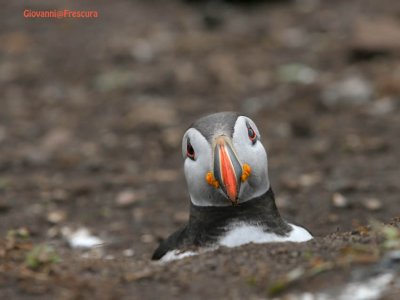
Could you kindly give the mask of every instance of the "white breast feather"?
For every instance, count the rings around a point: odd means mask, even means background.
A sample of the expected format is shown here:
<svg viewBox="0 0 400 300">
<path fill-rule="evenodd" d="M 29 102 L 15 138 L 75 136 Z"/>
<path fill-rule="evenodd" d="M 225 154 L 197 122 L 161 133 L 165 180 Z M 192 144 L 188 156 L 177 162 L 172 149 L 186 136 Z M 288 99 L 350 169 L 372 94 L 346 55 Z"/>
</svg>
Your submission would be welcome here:
<svg viewBox="0 0 400 300">
<path fill-rule="evenodd" d="M 243 224 L 234 226 L 226 235 L 219 240 L 218 244 L 223 246 L 230 247 L 235 247 L 249 243 L 258 243 L 281 242 L 304 242 L 309 240 L 313 238 L 308 231 L 301 227 L 291 224 L 289 224 L 293 229 L 288 236 L 281 236 L 274 233 L 264 232 L 261 227 L 256 226 L 252 225 L 247 225 Z"/>
</svg>

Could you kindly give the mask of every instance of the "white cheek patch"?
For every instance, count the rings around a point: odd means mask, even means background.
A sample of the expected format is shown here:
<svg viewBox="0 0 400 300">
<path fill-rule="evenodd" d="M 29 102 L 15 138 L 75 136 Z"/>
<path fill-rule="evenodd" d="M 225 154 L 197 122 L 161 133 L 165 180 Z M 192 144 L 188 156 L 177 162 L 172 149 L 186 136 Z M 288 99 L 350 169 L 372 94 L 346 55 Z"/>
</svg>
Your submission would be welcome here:
<svg viewBox="0 0 400 300">
<path fill-rule="evenodd" d="M 185 155 L 184 170 L 188 188 L 191 198 L 192 203 L 199 206 L 212 205 L 210 201 L 211 196 L 210 195 L 212 187 L 206 182 L 206 175 L 212 168 L 212 153 L 211 146 L 202 134 L 197 130 L 193 128 L 188 130 L 184 136 L 182 144 L 182 151 Z M 195 160 L 191 160 L 190 158 L 186 158 L 186 153 L 187 139 L 188 137 L 195 152 Z"/>
<path fill-rule="evenodd" d="M 237 120 L 234 129 L 233 139 L 232 140 L 237 154 L 242 164 L 243 163 L 247 163 L 251 168 L 251 174 L 246 182 L 242 184 L 241 190 L 239 195 L 240 201 L 238 202 L 243 202 L 262 195 L 268 190 L 270 185 L 268 175 L 268 164 L 266 151 L 259 139 L 254 145 L 249 138 L 248 133 L 248 128 L 246 122 L 249 124 L 256 133 L 259 138 L 260 134 L 256 126 L 253 121 L 246 117 L 240 116 Z"/>
</svg>

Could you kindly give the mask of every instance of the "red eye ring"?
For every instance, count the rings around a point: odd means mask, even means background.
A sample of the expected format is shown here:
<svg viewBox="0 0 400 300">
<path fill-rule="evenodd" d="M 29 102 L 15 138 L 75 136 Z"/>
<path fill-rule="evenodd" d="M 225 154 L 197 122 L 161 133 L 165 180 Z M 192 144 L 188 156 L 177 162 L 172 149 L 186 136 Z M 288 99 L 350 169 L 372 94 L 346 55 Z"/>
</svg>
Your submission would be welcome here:
<svg viewBox="0 0 400 300">
<path fill-rule="evenodd" d="M 195 159 L 195 153 L 194 149 L 191 144 L 189 140 L 187 142 L 187 149 L 186 153 L 187 157 L 188 157 L 193 160 Z"/>
<path fill-rule="evenodd" d="M 255 131 L 254 131 L 250 125 L 246 126 L 248 127 L 248 134 L 249 138 L 254 145 L 257 140 L 257 135 Z"/>
</svg>

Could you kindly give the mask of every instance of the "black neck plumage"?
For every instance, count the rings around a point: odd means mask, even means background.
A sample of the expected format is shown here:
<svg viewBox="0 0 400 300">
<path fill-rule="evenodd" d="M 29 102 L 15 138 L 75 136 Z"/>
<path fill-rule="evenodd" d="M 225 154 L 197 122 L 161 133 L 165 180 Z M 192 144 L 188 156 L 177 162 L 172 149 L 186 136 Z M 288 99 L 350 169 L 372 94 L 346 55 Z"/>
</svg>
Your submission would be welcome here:
<svg viewBox="0 0 400 300">
<path fill-rule="evenodd" d="M 151 259 L 160 259 L 169 251 L 178 249 L 183 251 L 199 247 L 214 245 L 230 229 L 231 225 L 240 223 L 260 227 L 266 232 L 270 232 L 278 235 L 285 236 L 292 230 L 291 226 L 282 219 L 276 206 L 273 192 L 271 188 L 261 196 L 235 206 L 217 207 L 206 207 L 191 205 L 190 216 L 188 224 L 175 232 L 160 244 L 154 253 Z"/>
<path fill-rule="evenodd" d="M 217 207 L 213 206 L 206 207 L 202 206 L 198 206 L 191 204 L 189 223 L 187 227 L 190 236 L 195 237 L 194 244 L 200 245 L 204 244 L 208 241 L 213 242 L 221 236 L 230 224 L 235 223 L 241 223 L 251 225 L 261 226 L 265 232 L 270 232 L 279 235 L 286 235 L 291 231 L 291 227 L 281 217 L 276 206 L 273 192 L 271 187 L 266 193 L 258 197 L 234 206 Z"/>
</svg>

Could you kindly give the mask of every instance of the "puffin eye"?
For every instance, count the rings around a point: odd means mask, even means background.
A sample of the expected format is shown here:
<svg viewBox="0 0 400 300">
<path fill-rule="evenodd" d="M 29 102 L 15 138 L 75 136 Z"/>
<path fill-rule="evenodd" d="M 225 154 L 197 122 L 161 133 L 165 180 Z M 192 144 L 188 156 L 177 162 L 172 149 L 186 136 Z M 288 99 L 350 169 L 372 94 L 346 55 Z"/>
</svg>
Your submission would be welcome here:
<svg viewBox="0 0 400 300">
<path fill-rule="evenodd" d="M 248 129 L 248 134 L 249 138 L 253 144 L 255 144 L 257 140 L 257 135 L 255 131 L 254 131 L 250 125 L 247 125 Z"/>
<path fill-rule="evenodd" d="M 187 157 L 188 157 L 193 160 L 195 159 L 195 153 L 194 149 L 191 144 L 188 138 L 187 145 Z"/>
</svg>

